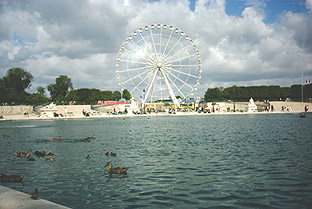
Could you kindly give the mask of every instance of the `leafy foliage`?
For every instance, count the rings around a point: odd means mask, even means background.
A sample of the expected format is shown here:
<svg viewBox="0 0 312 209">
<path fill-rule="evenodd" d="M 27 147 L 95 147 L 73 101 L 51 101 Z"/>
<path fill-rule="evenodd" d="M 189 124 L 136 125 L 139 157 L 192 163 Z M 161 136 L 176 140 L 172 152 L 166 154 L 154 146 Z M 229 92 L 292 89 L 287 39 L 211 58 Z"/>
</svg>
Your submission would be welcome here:
<svg viewBox="0 0 312 209">
<path fill-rule="evenodd" d="M 2 103 L 17 104 L 23 104 L 28 95 L 25 91 L 25 89 L 29 88 L 31 86 L 31 82 L 33 79 L 33 77 L 31 73 L 26 71 L 21 68 L 13 68 L 8 70 L 5 76 L 0 79 L 0 102 Z"/>
<path fill-rule="evenodd" d="M 70 78 L 66 75 L 60 75 L 60 76 L 56 78 L 56 83 L 54 84 L 49 84 L 47 88 L 50 93 L 53 102 L 54 101 L 62 101 L 64 100 L 66 95 L 70 89 L 73 89 L 73 84 Z"/>
<path fill-rule="evenodd" d="M 125 100 L 130 100 L 131 98 L 131 93 L 126 89 L 124 89 L 122 93 L 122 98 L 127 99 Z"/>
<path fill-rule="evenodd" d="M 120 100 L 122 95 L 121 94 L 119 91 L 114 91 L 112 95 L 112 100 L 119 101 Z"/>
<path fill-rule="evenodd" d="M 204 97 L 206 102 L 221 101 L 231 100 L 234 101 L 247 101 L 252 97 L 256 100 L 280 100 L 280 98 L 283 100 L 291 96 L 291 94 L 294 99 L 296 94 L 295 92 L 298 92 L 297 87 L 291 87 L 293 88 L 276 86 L 275 85 L 269 86 L 252 86 L 248 87 L 242 86 L 238 86 L 234 85 L 234 86 L 223 89 L 222 87 L 220 88 L 208 88 L 206 92 Z M 292 90 L 290 89 L 295 88 Z"/>
</svg>

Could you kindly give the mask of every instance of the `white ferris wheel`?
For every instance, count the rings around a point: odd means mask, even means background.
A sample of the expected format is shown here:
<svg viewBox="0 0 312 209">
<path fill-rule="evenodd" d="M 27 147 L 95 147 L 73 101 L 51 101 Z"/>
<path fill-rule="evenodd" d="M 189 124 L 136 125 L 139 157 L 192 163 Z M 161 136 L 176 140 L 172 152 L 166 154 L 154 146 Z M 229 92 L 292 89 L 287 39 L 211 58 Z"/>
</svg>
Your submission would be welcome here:
<svg viewBox="0 0 312 209">
<path fill-rule="evenodd" d="M 121 46 L 117 56 L 116 71 L 119 82 L 123 89 L 127 89 L 136 99 L 141 98 L 142 104 L 171 98 L 172 101 L 179 106 L 178 98 L 184 99 L 188 96 L 193 95 L 194 90 L 196 90 L 201 78 L 201 59 L 197 48 L 194 42 L 187 34 L 176 27 L 164 24 L 151 24 L 140 28 L 129 35 Z"/>
</svg>

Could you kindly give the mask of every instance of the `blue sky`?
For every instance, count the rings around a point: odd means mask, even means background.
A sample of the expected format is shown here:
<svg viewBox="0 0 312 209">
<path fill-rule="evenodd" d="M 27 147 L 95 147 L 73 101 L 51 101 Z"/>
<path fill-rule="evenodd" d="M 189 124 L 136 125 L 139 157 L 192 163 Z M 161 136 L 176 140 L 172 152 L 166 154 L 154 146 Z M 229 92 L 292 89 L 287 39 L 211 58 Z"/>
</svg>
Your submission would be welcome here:
<svg viewBox="0 0 312 209">
<path fill-rule="evenodd" d="M 295 13 L 305 13 L 309 10 L 305 7 L 305 0 L 268 0 L 264 1 L 260 1 L 257 3 L 261 2 L 265 3 L 265 14 L 266 17 L 263 22 L 270 23 L 278 22 L 280 14 L 286 11 L 291 11 Z M 235 0 L 229 0 L 227 1 L 226 2 L 226 13 L 229 15 L 237 16 L 241 17 L 243 10 L 247 7 L 251 5 L 251 1 Z M 193 12 L 195 8 L 195 2 L 198 0 L 190 0 L 190 8 Z"/>
</svg>

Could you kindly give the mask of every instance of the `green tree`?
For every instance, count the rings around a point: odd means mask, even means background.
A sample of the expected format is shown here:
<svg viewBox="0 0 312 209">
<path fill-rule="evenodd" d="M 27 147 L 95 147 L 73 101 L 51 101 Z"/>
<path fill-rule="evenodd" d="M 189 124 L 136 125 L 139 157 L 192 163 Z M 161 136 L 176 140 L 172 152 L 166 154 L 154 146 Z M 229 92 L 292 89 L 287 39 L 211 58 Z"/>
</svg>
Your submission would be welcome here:
<svg viewBox="0 0 312 209">
<path fill-rule="evenodd" d="M 47 88 L 50 93 L 53 102 L 54 101 L 62 101 L 64 100 L 66 95 L 70 89 L 73 89 L 73 84 L 70 78 L 66 75 L 60 75 L 60 76 L 56 78 L 56 83 L 54 84 L 49 84 Z"/>
<path fill-rule="evenodd" d="M 65 101 L 69 102 L 70 101 L 76 101 L 76 103 L 79 99 L 77 92 L 77 90 L 75 89 L 73 89 L 69 91 L 65 97 Z"/>
<path fill-rule="evenodd" d="M 29 95 L 28 95 L 25 101 L 26 104 L 31 105 L 37 105 L 35 106 L 45 104 L 49 102 L 49 99 L 43 95 L 39 93 L 34 93 Z"/>
<path fill-rule="evenodd" d="M 11 68 L 13 69 L 9 69 L 6 74 L 2 79 L 3 85 L 6 88 L 11 88 L 16 90 L 17 94 L 26 92 L 25 91 L 25 89 L 29 88 L 33 79 L 33 77 L 31 73 L 26 71 L 21 68 Z"/>
<path fill-rule="evenodd" d="M 46 96 L 46 92 L 44 87 L 40 86 L 38 87 L 37 88 L 37 93 L 43 96 Z"/>
<path fill-rule="evenodd" d="M 112 99 L 116 101 L 119 101 L 120 100 L 122 95 L 121 94 L 119 91 L 114 91 L 112 95 Z"/>
<path fill-rule="evenodd" d="M 31 82 L 33 78 L 32 74 L 26 71 L 21 68 L 13 68 L 8 70 L 5 76 L 0 79 L 0 101 L 1 103 L 18 104 L 23 104 L 28 94 L 24 90 L 28 88 L 31 86 Z"/>
<path fill-rule="evenodd" d="M 103 101 L 107 101 L 112 100 L 112 91 L 101 91 L 101 97 Z"/>
<path fill-rule="evenodd" d="M 131 98 L 131 93 L 126 89 L 124 89 L 122 94 L 122 98 L 127 99 L 125 100 L 130 100 Z"/>
<path fill-rule="evenodd" d="M 208 88 L 206 92 L 205 93 L 204 97 L 205 101 L 217 101 L 224 100 L 223 95 L 223 93 L 222 88 Z"/>
</svg>

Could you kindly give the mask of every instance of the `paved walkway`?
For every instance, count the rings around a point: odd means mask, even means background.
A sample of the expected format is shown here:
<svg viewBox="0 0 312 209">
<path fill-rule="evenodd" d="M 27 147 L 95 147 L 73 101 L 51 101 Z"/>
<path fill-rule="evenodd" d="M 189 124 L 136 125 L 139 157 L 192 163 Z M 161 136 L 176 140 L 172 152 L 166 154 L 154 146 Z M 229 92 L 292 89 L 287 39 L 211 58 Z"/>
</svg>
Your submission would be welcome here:
<svg viewBox="0 0 312 209">
<path fill-rule="evenodd" d="M 45 200 L 39 198 L 39 200 L 34 200 L 32 199 L 30 194 L 28 194 L 21 192 L 2 186 L 0 186 L 0 209 L 69 209 L 69 208 L 49 201 Z"/>
</svg>

